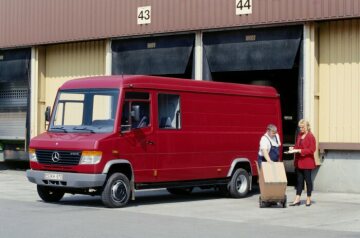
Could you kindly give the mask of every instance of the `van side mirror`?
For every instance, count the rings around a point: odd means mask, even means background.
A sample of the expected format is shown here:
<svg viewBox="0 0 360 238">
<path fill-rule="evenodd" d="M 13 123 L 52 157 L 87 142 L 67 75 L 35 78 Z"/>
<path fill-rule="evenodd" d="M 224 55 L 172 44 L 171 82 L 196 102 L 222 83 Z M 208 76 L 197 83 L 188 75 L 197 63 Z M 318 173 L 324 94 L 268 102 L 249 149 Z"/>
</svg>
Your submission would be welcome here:
<svg viewBox="0 0 360 238">
<path fill-rule="evenodd" d="M 121 134 L 125 133 L 130 132 L 131 128 L 131 125 L 121 125 L 120 130 L 120 132 Z"/>
<path fill-rule="evenodd" d="M 139 121 L 140 119 L 140 106 L 138 105 L 132 105 L 131 110 L 131 116 L 136 120 L 134 121 Z"/>
<path fill-rule="evenodd" d="M 51 107 L 49 106 L 47 106 L 45 112 L 45 121 L 49 122 L 50 121 L 51 113 Z"/>
</svg>

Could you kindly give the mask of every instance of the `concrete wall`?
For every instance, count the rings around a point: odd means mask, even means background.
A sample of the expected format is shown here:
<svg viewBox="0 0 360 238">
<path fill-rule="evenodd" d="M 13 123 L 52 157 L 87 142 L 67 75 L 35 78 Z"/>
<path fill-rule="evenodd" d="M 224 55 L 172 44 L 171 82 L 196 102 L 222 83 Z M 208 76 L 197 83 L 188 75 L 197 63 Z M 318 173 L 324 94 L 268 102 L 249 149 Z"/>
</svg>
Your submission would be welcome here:
<svg viewBox="0 0 360 238">
<path fill-rule="evenodd" d="M 324 156 L 323 162 L 320 168 L 314 174 L 314 191 L 333 192 L 360 193 L 360 178 L 359 174 L 360 168 L 360 152 L 352 151 L 328 151 Z"/>
</svg>

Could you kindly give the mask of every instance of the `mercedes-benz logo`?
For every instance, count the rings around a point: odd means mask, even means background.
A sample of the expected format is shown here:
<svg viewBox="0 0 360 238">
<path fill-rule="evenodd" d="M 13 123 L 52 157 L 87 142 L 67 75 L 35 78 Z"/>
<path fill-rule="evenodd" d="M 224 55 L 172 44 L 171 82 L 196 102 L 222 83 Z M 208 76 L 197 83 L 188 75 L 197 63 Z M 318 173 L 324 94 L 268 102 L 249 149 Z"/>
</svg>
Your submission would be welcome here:
<svg viewBox="0 0 360 238">
<path fill-rule="evenodd" d="M 60 160 L 60 156 L 58 152 L 53 152 L 52 155 L 52 161 L 56 163 Z"/>
</svg>

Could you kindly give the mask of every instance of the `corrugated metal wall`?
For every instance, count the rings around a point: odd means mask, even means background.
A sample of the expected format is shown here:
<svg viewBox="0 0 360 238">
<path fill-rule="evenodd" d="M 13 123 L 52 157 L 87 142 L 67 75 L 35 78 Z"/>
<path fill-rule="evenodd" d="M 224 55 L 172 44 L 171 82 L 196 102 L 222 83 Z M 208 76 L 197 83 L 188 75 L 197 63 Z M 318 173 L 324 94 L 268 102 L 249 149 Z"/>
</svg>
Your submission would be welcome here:
<svg viewBox="0 0 360 238">
<path fill-rule="evenodd" d="M 45 106 L 52 106 L 55 99 L 58 88 L 65 82 L 71 79 L 89 76 L 105 75 L 105 45 L 106 45 L 105 41 L 90 41 L 92 42 L 87 42 L 66 44 L 54 45 L 46 47 L 46 59 L 39 59 L 46 61 L 45 78 L 46 91 L 45 98 Z M 43 124 L 38 126 L 43 129 Z"/>
<path fill-rule="evenodd" d="M 333 142 L 356 143 L 360 142 L 360 51 L 360 20 L 349 20 L 347 21 L 337 21 L 320 24 L 319 35 L 319 71 L 320 93 L 319 128 L 319 142 Z"/>
<path fill-rule="evenodd" d="M 116 37 L 134 35 L 141 35 L 157 33 L 186 31 L 230 27 L 296 22 L 342 18 L 360 17 L 360 0 L 252 0 L 252 14 L 246 15 L 236 15 L 236 0 L 230 0 L 120 0 L 63 0 L 59 1 L 39 0 L 1 0 L 0 5 L 0 48 L 28 45 L 34 45 Z M 151 23 L 147 25 L 137 25 L 137 7 L 151 6 Z"/>
</svg>

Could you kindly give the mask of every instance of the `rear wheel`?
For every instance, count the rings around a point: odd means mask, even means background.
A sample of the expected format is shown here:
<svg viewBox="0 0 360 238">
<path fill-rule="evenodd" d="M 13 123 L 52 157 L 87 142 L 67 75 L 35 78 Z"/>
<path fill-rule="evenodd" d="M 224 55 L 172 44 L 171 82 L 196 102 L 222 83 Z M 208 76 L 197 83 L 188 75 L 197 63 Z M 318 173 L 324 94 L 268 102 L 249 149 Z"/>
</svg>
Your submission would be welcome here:
<svg viewBox="0 0 360 238">
<path fill-rule="evenodd" d="M 249 175 L 247 171 L 241 168 L 238 168 L 234 173 L 229 184 L 229 192 L 231 197 L 236 198 L 240 198 L 245 197 L 248 193 L 250 186 L 250 180 Z"/>
<path fill-rule="evenodd" d="M 109 178 L 106 183 L 102 193 L 101 197 L 103 204 L 107 207 L 113 208 L 117 208 L 125 206 L 128 202 L 130 197 L 130 184 L 129 180 L 124 174 L 120 173 L 113 173 Z"/>
<path fill-rule="evenodd" d="M 37 190 L 38 194 L 43 201 L 48 202 L 57 202 L 61 200 L 65 193 L 55 188 L 39 185 L 37 185 Z"/>
</svg>

